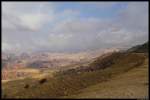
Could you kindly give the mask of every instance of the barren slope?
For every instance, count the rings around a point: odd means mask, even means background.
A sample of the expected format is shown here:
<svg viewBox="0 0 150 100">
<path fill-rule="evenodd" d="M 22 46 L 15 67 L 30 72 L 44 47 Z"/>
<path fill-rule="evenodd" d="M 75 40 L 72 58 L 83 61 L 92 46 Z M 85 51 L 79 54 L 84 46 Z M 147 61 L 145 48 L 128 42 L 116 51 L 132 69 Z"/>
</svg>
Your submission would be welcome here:
<svg viewBox="0 0 150 100">
<path fill-rule="evenodd" d="M 89 87 L 80 91 L 81 92 L 77 95 L 73 95 L 68 97 L 75 98 L 148 98 L 148 89 L 149 85 L 148 80 L 148 59 L 146 59 L 144 63 L 140 66 L 130 70 L 129 71 L 118 76 L 116 76 L 107 81 L 105 81 Z"/>
<path fill-rule="evenodd" d="M 76 70 L 76 69 L 69 71 L 65 71 L 65 75 L 64 73 L 60 73 L 56 74 L 57 75 L 53 77 L 45 76 L 45 78 L 39 79 L 32 78 L 28 78 L 23 80 L 19 80 L 7 82 L 2 84 L 2 96 L 5 98 L 48 98 L 75 97 L 73 98 L 80 97 L 78 98 L 83 97 L 83 98 L 88 97 L 88 98 L 93 97 L 93 98 L 100 97 L 100 98 L 107 97 L 114 97 L 116 98 L 123 97 L 127 98 L 131 96 L 132 97 L 136 98 L 141 97 L 145 97 L 147 93 L 148 71 L 145 66 L 148 66 L 148 63 L 144 60 L 148 58 L 146 53 L 141 53 L 115 53 L 115 54 L 107 56 L 102 59 L 98 59 L 92 63 L 87 66 L 87 67 Z M 105 68 L 102 67 L 104 64 Z M 41 83 L 44 79 L 44 84 L 43 82 Z M 143 88 L 142 85 L 146 87 Z M 107 63 L 110 62 L 112 63 Z"/>
</svg>

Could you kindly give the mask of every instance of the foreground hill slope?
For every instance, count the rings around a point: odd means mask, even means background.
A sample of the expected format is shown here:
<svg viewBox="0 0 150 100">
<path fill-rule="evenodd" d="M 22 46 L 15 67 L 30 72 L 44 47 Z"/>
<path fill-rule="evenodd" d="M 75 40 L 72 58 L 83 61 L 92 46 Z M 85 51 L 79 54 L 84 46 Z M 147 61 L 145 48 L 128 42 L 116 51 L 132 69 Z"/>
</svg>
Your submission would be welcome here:
<svg viewBox="0 0 150 100">
<path fill-rule="evenodd" d="M 127 97 L 138 98 L 147 97 L 148 81 L 148 55 L 145 51 L 145 53 L 125 52 L 116 52 L 111 54 L 100 57 L 96 59 L 91 63 L 86 66 L 81 66 L 77 68 L 59 72 L 55 73 L 54 77 L 51 77 L 47 76 L 43 78 L 39 79 L 32 78 L 28 78 L 21 80 L 17 80 L 3 83 L 2 86 L 2 94 L 3 98 L 63 98 L 74 98 L 79 97 L 88 98 L 92 97 L 93 98 L 113 97 L 117 98 L 122 97 L 129 98 Z"/>
<path fill-rule="evenodd" d="M 138 67 L 132 69 L 127 72 L 112 78 L 110 80 L 99 83 L 95 85 L 93 85 L 82 90 L 76 95 L 69 96 L 69 98 L 148 98 L 148 89 L 149 85 L 148 78 L 148 59 L 146 59 L 143 64 Z"/>
</svg>

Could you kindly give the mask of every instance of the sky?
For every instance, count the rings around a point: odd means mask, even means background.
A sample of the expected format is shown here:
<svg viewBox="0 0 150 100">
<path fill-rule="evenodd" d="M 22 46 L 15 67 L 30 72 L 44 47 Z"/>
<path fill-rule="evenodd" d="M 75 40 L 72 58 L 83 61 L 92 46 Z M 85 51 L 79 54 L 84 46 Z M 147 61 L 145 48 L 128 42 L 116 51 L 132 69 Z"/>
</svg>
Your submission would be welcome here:
<svg viewBox="0 0 150 100">
<path fill-rule="evenodd" d="M 7 52 L 31 52 L 40 51 L 63 52 L 78 52 L 88 50 L 102 49 L 109 48 L 117 48 L 130 47 L 134 45 L 143 43 L 148 41 L 148 2 L 2 2 L 2 51 Z"/>
</svg>

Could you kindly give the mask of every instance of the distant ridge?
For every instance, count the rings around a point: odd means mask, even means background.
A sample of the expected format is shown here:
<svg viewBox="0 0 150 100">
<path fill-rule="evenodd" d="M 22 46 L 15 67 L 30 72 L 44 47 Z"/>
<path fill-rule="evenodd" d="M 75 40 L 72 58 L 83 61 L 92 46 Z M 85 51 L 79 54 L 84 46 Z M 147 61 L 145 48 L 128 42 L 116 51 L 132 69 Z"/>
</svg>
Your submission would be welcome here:
<svg viewBox="0 0 150 100">
<path fill-rule="evenodd" d="M 148 52 L 149 48 L 148 49 L 149 42 L 148 42 L 144 43 L 145 44 L 135 46 L 127 50 L 127 52 L 131 52 L 140 53 L 144 53 Z"/>
</svg>

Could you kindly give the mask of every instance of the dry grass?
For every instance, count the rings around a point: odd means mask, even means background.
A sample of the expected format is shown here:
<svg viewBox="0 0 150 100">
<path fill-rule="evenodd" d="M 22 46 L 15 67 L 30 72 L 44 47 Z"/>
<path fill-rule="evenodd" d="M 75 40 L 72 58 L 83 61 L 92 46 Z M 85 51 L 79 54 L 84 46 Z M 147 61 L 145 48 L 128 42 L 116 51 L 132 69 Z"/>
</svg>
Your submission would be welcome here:
<svg viewBox="0 0 150 100">
<path fill-rule="evenodd" d="M 148 57 L 145 56 L 145 54 L 140 54 L 133 53 L 129 54 L 124 54 L 119 57 L 119 59 L 112 59 L 114 60 L 112 65 L 102 70 L 96 70 L 87 72 L 67 74 L 57 74 L 56 76 L 52 77 L 46 76 L 47 81 L 43 84 L 39 84 L 39 79 L 27 78 L 23 80 L 19 80 L 8 82 L 4 84 L 2 84 L 2 92 L 3 97 L 8 98 L 57 98 L 55 97 L 60 98 L 64 96 L 66 96 L 77 95 L 81 93 L 81 90 L 85 90 L 84 89 L 102 82 L 107 81 L 111 79 L 115 76 L 118 76 L 131 70 L 134 68 L 135 68 L 142 65 L 144 60 Z M 28 84 L 31 86 L 27 89 L 25 89 L 22 87 L 26 85 L 24 84 Z M 108 82 L 105 86 L 106 88 L 107 86 Z M 95 66 L 90 66 L 93 67 Z M 116 81 L 115 79 L 114 82 Z"/>
<path fill-rule="evenodd" d="M 148 98 L 148 65 L 148 59 L 146 59 L 143 65 L 140 66 L 130 70 L 129 71 L 118 76 L 116 76 L 107 81 L 102 82 L 92 86 L 86 88 L 80 91 L 81 92 L 76 95 L 74 95 L 64 98 L 136 98 L 140 99 L 144 98 Z"/>
</svg>

